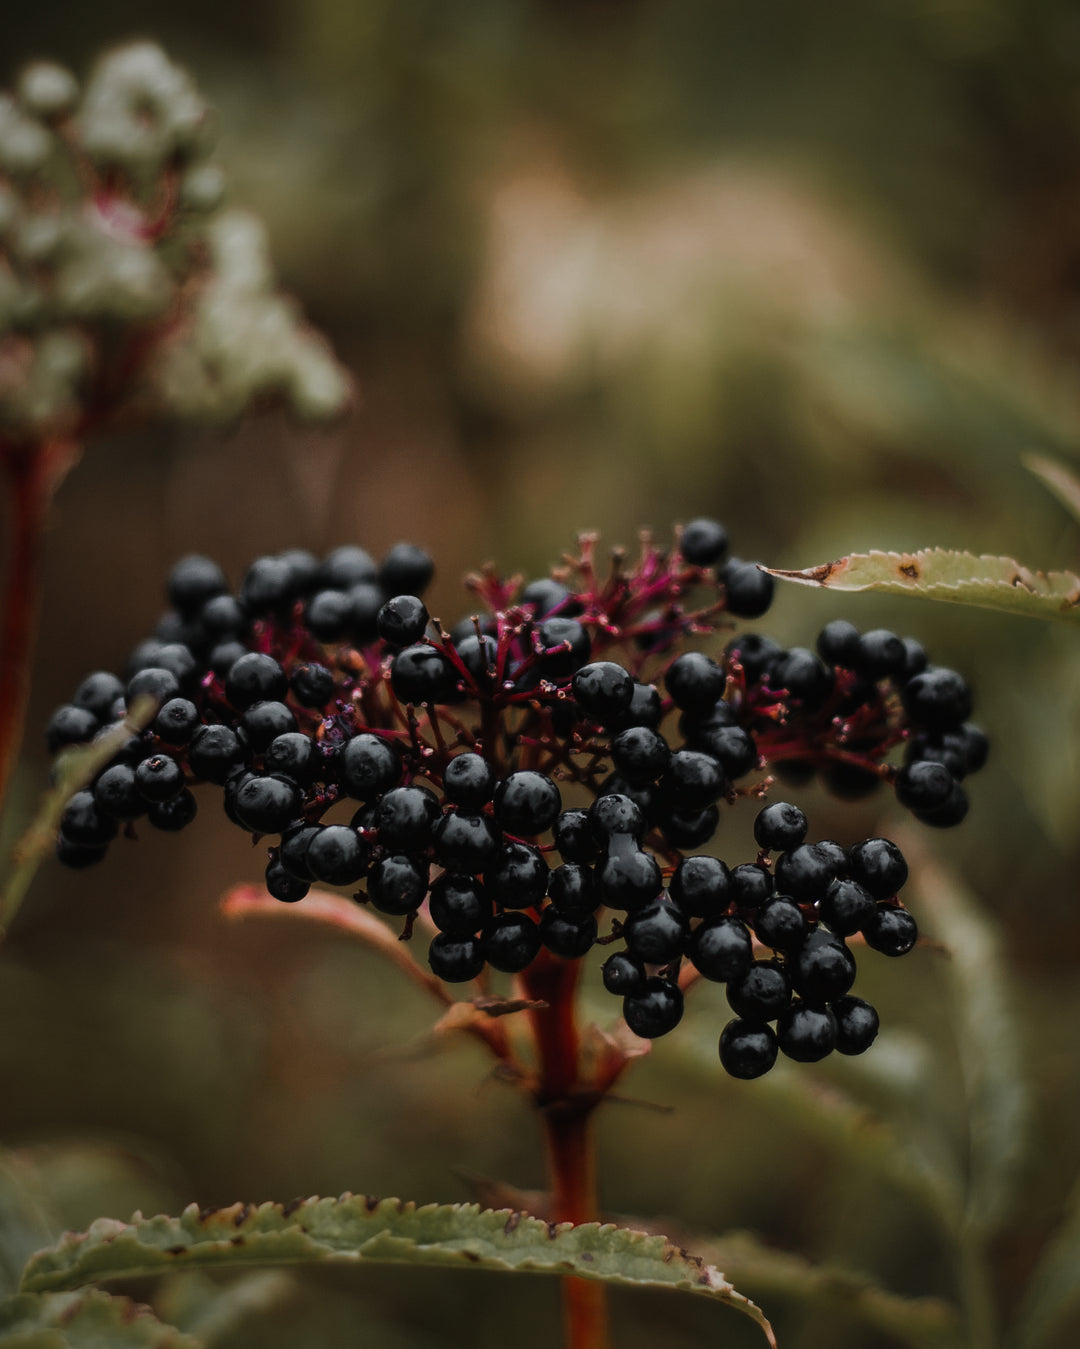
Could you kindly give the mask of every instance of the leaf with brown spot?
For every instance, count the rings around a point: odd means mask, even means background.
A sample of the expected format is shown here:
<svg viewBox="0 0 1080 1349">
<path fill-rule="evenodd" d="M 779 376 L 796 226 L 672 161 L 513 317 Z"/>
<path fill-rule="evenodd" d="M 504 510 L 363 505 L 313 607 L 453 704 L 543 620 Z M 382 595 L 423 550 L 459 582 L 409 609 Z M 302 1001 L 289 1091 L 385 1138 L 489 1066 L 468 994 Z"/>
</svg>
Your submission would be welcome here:
<svg viewBox="0 0 1080 1349">
<path fill-rule="evenodd" d="M 848 591 L 872 590 L 994 609 L 1031 617 L 1080 623 L 1080 577 L 1070 571 L 1039 573 L 1009 558 L 935 548 L 909 553 L 871 551 L 801 570 L 763 569 L 771 575 L 798 583 Z"/>
<path fill-rule="evenodd" d="M 89 1282 L 154 1275 L 167 1270 L 197 1267 L 248 1268 L 253 1266 L 375 1262 L 555 1275 L 570 1273 L 615 1285 L 660 1288 L 705 1296 L 739 1310 L 757 1323 L 769 1344 L 776 1347 L 770 1325 L 758 1307 L 734 1288 L 717 1269 L 660 1236 L 610 1224 L 550 1224 L 529 1215 L 482 1208 L 476 1204 L 420 1206 L 389 1198 L 372 1205 L 362 1196 L 343 1196 L 339 1199 L 309 1199 L 287 1217 L 281 1205 L 267 1202 L 249 1211 L 237 1204 L 202 1217 L 194 1204 L 177 1217 L 135 1215 L 129 1223 L 100 1218 L 84 1234 L 68 1233 L 55 1245 L 31 1258 L 22 1285 L 30 1293 L 78 1288 Z M 232 1245 L 239 1227 L 245 1237 L 242 1247 Z"/>
</svg>

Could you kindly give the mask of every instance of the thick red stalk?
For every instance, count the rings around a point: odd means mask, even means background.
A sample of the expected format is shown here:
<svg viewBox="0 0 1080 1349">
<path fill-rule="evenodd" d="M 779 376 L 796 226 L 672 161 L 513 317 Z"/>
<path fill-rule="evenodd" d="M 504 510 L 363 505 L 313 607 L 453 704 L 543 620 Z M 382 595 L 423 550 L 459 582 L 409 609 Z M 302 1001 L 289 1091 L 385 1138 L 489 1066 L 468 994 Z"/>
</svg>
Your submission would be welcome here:
<svg viewBox="0 0 1080 1349">
<path fill-rule="evenodd" d="M 530 1012 L 538 1057 L 535 1097 L 543 1123 L 552 1194 L 552 1216 L 556 1222 L 584 1223 L 597 1220 L 598 1212 L 591 1116 L 600 1098 L 593 1083 L 582 1080 L 575 997 L 581 962 L 561 959 L 544 952 L 522 977 L 527 996 L 548 1005 Z M 567 1349 L 606 1349 L 608 1341 L 606 1290 L 601 1283 L 574 1278 L 563 1279 L 563 1305 Z"/>
</svg>

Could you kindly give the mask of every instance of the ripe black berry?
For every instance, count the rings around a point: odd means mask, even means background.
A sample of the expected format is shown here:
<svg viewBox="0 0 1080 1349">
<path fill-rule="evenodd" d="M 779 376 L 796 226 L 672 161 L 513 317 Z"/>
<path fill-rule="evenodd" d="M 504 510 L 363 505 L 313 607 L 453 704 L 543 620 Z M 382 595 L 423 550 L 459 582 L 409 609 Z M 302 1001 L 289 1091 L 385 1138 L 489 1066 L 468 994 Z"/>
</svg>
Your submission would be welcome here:
<svg viewBox="0 0 1080 1349">
<path fill-rule="evenodd" d="M 960 784 L 955 783 L 947 800 L 933 809 L 916 811 L 916 817 L 921 822 L 933 827 L 944 828 L 954 827 L 962 822 L 968 814 L 970 803 L 966 792 Z"/>
<path fill-rule="evenodd" d="M 955 779 L 944 764 L 928 760 L 918 760 L 904 767 L 898 774 L 895 784 L 896 797 L 901 804 L 914 811 L 931 811 L 947 802 L 955 785 Z"/>
<path fill-rule="evenodd" d="M 81 790 L 73 795 L 65 808 L 60 821 L 60 834 L 74 844 L 94 847 L 106 844 L 116 836 L 118 829 L 116 819 L 99 808 L 91 791 Z"/>
<path fill-rule="evenodd" d="M 666 740 L 653 728 L 642 726 L 634 726 L 623 730 L 613 737 L 611 744 L 612 759 L 618 772 L 632 784 L 641 785 L 654 781 L 667 768 L 672 756 Z"/>
<path fill-rule="evenodd" d="M 861 650 L 860 635 L 858 629 L 849 621 L 840 619 L 828 623 L 819 633 L 816 643 L 818 652 L 828 664 L 855 670 Z"/>
<path fill-rule="evenodd" d="M 547 890 L 555 909 L 568 916 L 579 917 L 593 912 L 600 906 L 601 896 L 594 873 L 589 866 L 571 862 L 567 862 L 551 871 Z"/>
<path fill-rule="evenodd" d="M 656 897 L 662 888 L 662 873 L 654 855 L 638 850 L 628 838 L 628 847 L 612 850 L 598 868 L 598 879 L 604 903 L 611 907 L 629 911 L 638 909 Z"/>
<path fill-rule="evenodd" d="M 804 841 L 808 825 L 805 815 L 797 806 L 787 802 L 777 802 L 766 807 L 758 813 L 754 823 L 754 838 L 762 849 L 776 850 L 794 849 Z"/>
<path fill-rule="evenodd" d="M 800 908 L 787 896 L 775 895 L 764 903 L 753 918 L 754 930 L 761 943 L 780 951 L 794 950 L 801 945 L 808 933 L 808 922 Z"/>
<path fill-rule="evenodd" d="M 318 592 L 309 599 L 304 609 L 304 624 L 313 636 L 323 643 L 335 643 L 345 638 L 352 630 L 354 613 L 352 599 L 346 591 L 327 589 Z"/>
<path fill-rule="evenodd" d="M 269 773 L 287 777 L 301 785 L 310 782 L 319 768 L 322 761 L 315 742 L 302 732 L 292 731 L 277 735 L 265 749 L 263 757 L 264 769 Z"/>
<path fill-rule="evenodd" d="M 310 888 L 309 882 L 296 877 L 283 867 L 279 859 L 275 858 L 268 863 L 265 874 L 265 886 L 271 896 L 283 902 L 297 902 L 306 896 Z"/>
<path fill-rule="evenodd" d="M 798 993 L 809 1002 L 817 1004 L 833 1000 L 847 993 L 854 981 L 856 970 L 855 959 L 842 940 L 821 928 L 810 933 L 790 964 L 791 981 Z"/>
<path fill-rule="evenodd" d="M 609 661 L 599 661 L 585 665 L 575 673 L 572 682 L 573 697 L 584 712 L 602 722 L 611 717 L 617 717 L 629 710 L 634 694 L 634 681 L 631 675 L 621 666 Z"/>
<path fill-rule="evenodd" d="M 713 707 L 723 696 L 726 683 L 726 676 L 723 669 L 703 652 L 690 651 L 676 658 L 669 667 L 665 679 L 666 687 L 677 707 L 692 714 L 703 714 Z"/>
<path fill-rule="evenodd" d="M 763 867 L 755 863 L 745 863 L 737 866 L 730 872 L 734 899 L 740 908 L 757 909 L 764 903 L 774 891 L 775 883 L 772 874 Z"/>
<path fill-rule="evenodd" d="M 454 870 L 472 874 L 479 874 L 493 861 L 501 845 L 501 838 L 493 822 L 487 816 L 456 811 L 445 813 L 432 830 L 436 854 L 441 864 Z"/>
<path fill-rule="evenodd" d="M 402 646 L 421 641 L 428 623 L 429 613 L 422 601 L 416 595 L 402 594 L 387 601 L 379 611 L 376 621 L 377 634 L 390 644 Z"/>
<path fill-rule="evenodd" d="M 404 916 L 417 910 L 428 891 L 429 868 L 427 863 L 398 854 L 390 854 L 379 860 L 372 868 L 367 881 L 367 895 L 372 904 L 387 915 Z"/>
<path fill-rule="evenodd" d="M 372 556 L 361 548 L 353 545 L 346 545 L 333 550 L 319 565 L 317 576 L 318 583 L 330 588 L 345 590 L 358 583 L 373 582 L 377 579 L 378 570 Z"/>
<path fill-rule="evenodd" d="M 739 1079 L 750 1080 L 761 1076 L 770 1070 L 775 1063 L 778 1051 L 777 1038 L 771 1027 L 735 1018 L 724 1027 L 719 1042 L 719 1052 L 722 1065 L 728 1074 Z"/>
<path fill-rule="evenodd" d="M 314 879 L 330 885 L 348 885 L 357 883 L 363 875 L 368 861 L 368 848 L 355 829 L 346 825 L 326 825 L 310 838 L 306 853 L 307 865 Z M 238 811 L 243 812 L 242 804 L 238 803 Z"/>
<path fill-rule="evenodd" d="M 540 663 L 541 670 L 545 678 L 557 679 L 571 674 L 582 667 L 588 660 L 591 652 L 591 642 L 587 631 L 576 619 L 563 616 L 555 616 L 542 623 L 538 630 L 538 639 L 543 652 Z"/>
<path fill-rule="evenodd" d="M 497 915 L 484 927 L 481 937 L 483 953 L 488 965 L 506 973 L 516 973 L 528 967 L 539 952 L 541 944 L 541 936 L 539 928 L 533 919 L 524 913 L 502 913 Z"/>
<path fill-rule="evenodd" d="M 417 785 L 391 789 L 382 796 L 375 808 L 374 823 L 378 831 L 378 843 L 390 852 L 414 855 L 423 851 L 430 843 L 434 826 L 441 816 L 439 802 L 432 792 Z"/>
<path fill-rule="evenodd" d="M 179 832 L 193 821 L 197 813 L 197 803 L 192 791 L 185 789 L 168 801 L 151 803 L 148 807 L 146 818 L 152 826 L 165 832 Z"/>
<path fill-rule="evenodd" d="M 57 859 L 64 865 L 74 869 L 81 869 L 99 862 L 107 855 L 107 845 L 91 845 L 75 843 L 61 834 L 58 838 L 56 848 Z"/>
<path fill-rule="evenodd" d="M 391 682 L 395 695 L 405 704 L 439 703 L 452 700 L 458 683 L 458 674 L 449 660 L 437 647 L 422 642 L 406 647 L 395 655 L 391 667 Z"/>
<path fill-rule="evenodd" d="M 492 902 L 481 883 L 473 877 L 445 872 L 432 884 L 429 901 L 429 912 L 432 920 L 441 931 L 457 936 L 466 936 L 476 933 L 492 916 Z"/>
<path fill-rule="evenodd" d="M 776 863 L 775 870 L 776 885 L 779 891 L 790 896 L 798 903 L 814 903 L 822 897 L 835 877 L 835 870 L 829 859 L 814 844 L 803 844 L 781 854 Z"/>
<path fill-rule="evenodd" d="M 733 890 L 730 872 L 724 862 L 717 858 L 703 855 L 681 859 L 669 883 L 669 894 L 689 917 L 716 918 L 726 909 L 732 897 Z"/>
<path fill-rule="evenodd" d="M 130 764 L 120 763 L 108 768 L 99 776 L 93 787 L 94 800 L 100 812 L 115 819 L 126 822 L 135 820 L 145 813 L 147 803 L 138 787 L 134 768 Z"/>
<path fill-rule="evenodd" d="M 680 550 L 684 558 L 693 565 L 703 567 L 711 567 L 721 560 L 726 552 L 728 544 L 727 532 L 722 525 L 712 519 L 700 518 L 692 521 L 683 527 L 680 539 Z"/>
<path fill-rule="evenodd" d="M 711 805 L 700 811 L 664 811 L 658 821 L 659 827 L 665 838 L 674 848 L 691 849 L 701 847 L 713 837 L 719 824 L 719 812 L 716 805 Z"/>
<path fill-rule="evenodd" d="M 474 753 L 461 753 L 449 761 L 444 774 L 443 786 L 446 797 L 466 810 L 480 810 L 492 797 L 496 783 L 496 776 L 491 766 L 481 755 Z"/>
<path fill-rule="evenodd" d="M 646 964 L 665 965 L 682 955 L 690 934 L 689 924 L 686 917 L 676 904 L 665 898 L 634 912 L 628 919 L 623 930 L 628 950 Z"/>
<path fill-rule="evenodd" d="M 911 719 L 921 726 L 933 731 L 944 731 L 956 728 L 970 716 L 972 707 L 971 691 L 967 683 L 956 671 L 943 667 L 931 666 L 907 682 L 902 691 L 902 701 Z"/>
<path fill-rule="evenodd" d="M 784 1011 L 791 1001 L 791 985 L 787 976 L 779 966 L 771 962 L 757 961 L 752 963 L 747 971 L 741 978 L 728 982 L 727 993 L 728 1002 L 737 1015 L 745 1020 L 760 1022 L 774 1020 Z"/>
<path fill-rule="evenodd" d="M 897 678 L 903 675 L 907 663 L 908 653 L 903 641 L 894 633 L 886 629 L 873 629 L 862 635 L 854 668 L 871 680 L 878 680 L 891 677 Z"/>
<path fill-rule="evenodd" d="M 605 961 L 602 967 L 602 977 L 605 989 L 609 992 L 618 996 L 637 995 L 643 990 L 646 978 L 645 968 L 641 961 L 626 952 L 616 952 Z"/>
<path fill-rule="evenodd" d="M 308 880 L 314 879 L 307 862 L 307 849 L 312 839 L 323 827 L 301 820 L 291 824 L 282 832 L 278 855 L 279 860 L 284 868 L 297 879 Z"/>
<path fill-rule="evenodd" d="M 521 842 L 509 842 L 502 847 L 484 872 L 485 884 L 494 902 L 511 909 L 523 909 L 539 905 L 548 889 L 550 871 L 542 853 L 537 849 Z"/>
<path fill-rule="evenodd" d="M 752 963 L 752 941 L 746 925 L 737 918 L 723 917 L 702 923 L 692 934 L 688 944 L 689 957 L 694 966 L 704 977 L 717 982 L 739 981 L 746 976 Z"/>
<path fill-rule="evenodd" d="M 815 707 L 824 701 L 833 688 L 834 676 L 812 651 L 802 647 L 793 647 L 777 660 L 770 671 L 769 680 L 770 687 L 787 690 L 789 696 L 808 707 Z"/>
<path fill-rule="evenodd" d="M 153 723 L 153 731 L 168 745 L 179 746 L 187 744 L 200 724 L 200 714 L 194 703 L 185 698 L 175 698 L 166 702 L 159 711 Z"/>
<path fill-rule="evenodd" d="M 568 917 L 550 905 L 541 913 L 540 932 L 543 945 L 554 954 L 569 959 L 578 959 L 590 950 L 597 937 L 597 921 L 595 916 L 590 914 L 579 917 Z"/>
<path fill-rule="evenodd" d="M 178 697 L 181 692 L 181 682 L 172 671 L 162 667 L 152 666 L 136 672 L 129 681 L 126 689 L 125 696 L 128 708 L 132 707 L 138 699 L 145 697 L 152 698 L 159 707 L 171 699 Z"/>
<path fill-rule="evenodd" d="M 638 839 L 644 832 L 645 820 L 641 809 L 626 794 L 610 793 L 598 797 L 589 809 L 588 818 L 594 837 L 604 846 L 613 837 L 628 836 Z"/>
<path fill-rule="evenodd" d="M 339 751 L 336 762 L 341 784 L 350 797 L 362 801 L 369 801 L 396 785 L 400 778 L 402 769 L 400 752 L 394 743 L 369 732 L 363 732 L 350 739 Z"/>
<path fill-rule="evenodd" d="M 280 664 L 270 656 L 256 652 L 247 652 L 231 666 L 225 678 L 225 691 L 228 701 L 236 708 L 241 711 L 258 702 L 266 700 L 281 701 L 286 697 L 288 690 L 288 678 Z"/>
<path fill-rule="evenodd" d="M 647 978 L 641 992 L 623 997 L 623 1016 L 630 1030 L 642 1038 L 657 1038 L 672 1031 L 682 1018 L 684 1006 L 683 995 L 677 984 L 656 976 Z"/>
<path fill-rule="evenodd" d="M 430 583 L 434 573 L 434 563 L 429 555 L 421 548 L 411 543 L 401 542 L 393 546 L 386 554 L 379 569 L 378 580 L 384 591 L 391 595 L 406 593 L 420 597 Z"/>
<path fill-rule="evenodd" d="M 97 671 L 87 676 L 79 685 L 71 701 L 76 706 L 90 711 L 100 722 L 109 719 L 113 705 L 124 692 L 124 686 L 117 676 L 107 671 Z"/>
<path fill-rule="evenodd" d="M 300 806 L 301 793 L 296 784 L 285 778 L 268 775 L 252 775 L 237 791 L 234 803 L 236 815 L 242 825 L 254 833 L 278 833 L 294 819 Z"/>
<path fill-rule="evenodd" d="M 729 613 L 743 618 L 755 618 L 764 614 L 772 603 L 775 585 L 773 577 L 760 570 L 756 563 L 743 561 L 734 557 L 729 559 L 721 574 L 726 593 L 726 606 Z"/>
<path fill-rule="evenodd" d="M 193 617 L 209 599 L 228 591 L 227 580 L 220 566 L 210 558 L 199 555 L 189 555 L 182 558 L 173 566 L 167 581 L 167 592 L 170 603 L 184 617 Z"/>
<path fill-rule="evenodd" d="M 915 946 L 918 936 L 918 927 L 910 912 L 902 906 L 878 905 L 862 929 L 868 946 L 886 956 L 897 957 L 907 954 Z"/>
<path fill-rule="evenodd" d="M 544 774 L 531 770 L 523 770 L 511 774 L 497 786 L 494 796 L 495 816 L 504 830 L 511 834 L 533 836 L 543 832 L 553 825 L 561 810 L 561 797 L 559 789 L 553 780 Z"/>
<path fill-rule="evenodd" d="M 836 1050 L 845 1055 L 861 1054 L 870 1047 L 877 1035 L 879 1027 L 879 1018 L 874 1006 L 856 996 L 848 995 L 833 1001 L 830 1005 L 836 1024 Z"/>
<path fill-rule="evenodd" d="M 188 762 L 192 771 L 197 777 L 218 785 L 224 784 L 234 771 L 246 763 L 246 751 L 239 738 L 232 729 L 224 725 L 210 725 L 199 728 L 193 735 L 188 752 Z"/>
<path fill-rule="evenodd" d="M 297 703 L 306 708 L 323 708 L 331 698 L 335 685 L 334 673 L 323 665 L 316 663 L 305 663 L 294 668 L 290 677 L 290 688 Z"/>
<path fill-rule="evenodd" d="M 150 756 L 138 764 L 135 770 L 135 779 L 137 788 L 146 802 L 160 802 L 169 800 L 178 795 L 184 788 L 184 775 L 182 769 L 175 759 L 168 755 L 160 753 Z"/>
<path fill-rule="evenodd" d="M 46 729 L 46 745 L 50 754 L 54 754 L 65 745 L 88 743 L 99 728 L 99 720 L 90 710 L 70 704 L 65 704 L 55 710 L 50 719 Z"/>
<path fill-rule="evenodd" d="M 554 611 L 565 605 L 570 593 L 565 586 L 550 577 L 540 577 L 525 586 L 520 597 L 520 604 L 532 606 L 536 619 L 545 618 Z"/>
<path fill-rule="evenodd" d="M 677 813 L 701 812 L 715 802 L 725 789 L 727 784 L 717 759 L 701 751 L 683 748 L 672 755 L 669 766 L 660 783 L 661 790 L 670 808 Z"/>
<path fill-rule="evenodd" d="M 850 935 L 861 929 L 874 913 L 876 906 L 873 896 L 857 881 L 840 877 L 832 882 L 819 904 L 819 914 L 822 921 L 838 936 Z"/>
<path fill-rule="evenodd" d="M 254 704 L 245 710 L 240 721 L 242 730 L 252 748 L 256 751 L 262 751 L 277 737 L 297 730 L 296 718 L 284 702 L 273 700 L 265 700 Z"/>
<path fill-rule="evenodd" d="M 553 828 L 553 833 L 556 846 L 564 860 L 580 863 L 588 863 L 596 859 L 599 849 L 591 824 L 589 812 L 582 809 L 571 809 L 561 813 Z"/>
<path fill-rule="evenodd" d="M 432 939 L 428 954 L 429 966 L 436 977 L 451 983 L 464 982 L 476 978 L 484 968 L 485 959 L 481 942 L 474 936 L 457 937 L 441 932 Z"/>
<path fill-rule="evenodd" d="M 814 1007 L 800 1000 L 795 1000 L 779 1019 L 777 1030 L 779 1047 L 788 1057 L 800 1062 L 816 1062 L 827 1056 L 836 1047 L 837 1035 L 836 1018 L 830 1010 Z"/>
<path fill-rule="evenodd" d="M 889 840 L 882 838 L 870 838 L 854 845 L 848 850 L 850 875 L 867 889 L 875 899 L 884 899 L 892 897 L 902 888 L 908 877 L 907 864 L 899 848 Z"/>
<path fill-rule="evenodd" d="M 734 780 L 746 775 L 756 767 L 759 756 L 757 747 L 751 734 L 743 727 L 736 725 L 717 725 L 703 728 L 695 733 L 693 743 L 716 759 L 729 779 Z"/>
</svg>

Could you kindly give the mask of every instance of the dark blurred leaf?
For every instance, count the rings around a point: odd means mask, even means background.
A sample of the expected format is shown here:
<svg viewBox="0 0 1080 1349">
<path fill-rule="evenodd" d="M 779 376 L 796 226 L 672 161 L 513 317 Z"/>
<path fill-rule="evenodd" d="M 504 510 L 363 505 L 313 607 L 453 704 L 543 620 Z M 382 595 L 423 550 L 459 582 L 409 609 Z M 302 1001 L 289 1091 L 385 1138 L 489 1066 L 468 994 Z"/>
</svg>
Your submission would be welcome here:
<svg viewBox="0 0 1080 1349">
<path fill-rule="evenodd" d="M 766 569 L 771 575 L 803 584 L 847 591 L 874 590 L 1000 610 L 1032 617 L 1080 622 L 1080 577 L 1071 572 L 1039 572 L 1030 570 L 1012 559 L 935 548 L 907 553 L 871 551 L 867 554 L 856 554 L 802 570 Z"/>
<path fill-rule="evenodd" d="M 18 1288 L 21 1273 L 31 1254 L 54 1239 L 59 1226 L 53 1219 L 39 1185 L 34 1169 L 16 1154 L 0 1151 L 0 1294 L 12 1293 Z"/>
<path fill-rule="evenodd" d="M 1080 1190 L 1074 1190 L 1065 1220 L 1044 1251 L 1029 1280 L 1017 1315 L 1011 1343 L 1018 1349 L 1037 1349 L 1062 1342 L 1058 1334 L 1062 1321 L 1080 1305 Z"/>
<path fill-rule="evenodd" d="M 190 1270 L 169 1280 L 154 1299 L 158 1310 L 171 1324 L 196 1337 L 202 1345 L 228 1344 L 228 1338 L 249 1315 L 272 1309 L 287 1297 L 294 1287 L 291 1277 L 285 1271 L 265 1271 L 250 1274 L 223 1284 L 196 1270 Z"/>
<path fill-rule="evenodd" d="M 31 1291 L 71 1288 L 92 1280 L 154 1274 L 196 1265 L 231 1266 L 364 1261 L 579 1276 L 614 1284 L 671 1289 L 713 1298 L 747 1314 L 759 1325 L 770 1345 L 776 1343 L 762 1311 L 733 1288 L 718 1271 L 663 1238 L 607 1224 L 552 1225 L 522 1213 L 484 1210 L 476 1205 L 425 1205 L 347 1196 L 340 1199 L 311 1199 L 284 1207 L 278 1204 L 242 1205 L 203 1213 L 193 1204 L 178 1218 L 135 1216 L 130 1223 L 101 1218 L 84 1234 L 67 1234 L 56 1246 L 35 1256 L 27 1267 L 22 1286 Z"/>
<path fill-rule="evenodd" d="M 151 1310 L 124 1297 L 114 1296 L 98 1290 L 81 1290 L 77 1292 L 20 1295 L 0 1302 L 0 1344 L 7 1349 L 201 1349 L 199 1341 L 157 1320 Z"/>
<path fill-rule="evenodd" d="M 1068 469 L 1056 461 L 1038 455 L 1028 455 L 1023 458 L 1024 465 L 1041 480 L 1058 498 L 1065 507 L 1076 519 L 1080 521 L 1080 480 Z"/>
</svg>

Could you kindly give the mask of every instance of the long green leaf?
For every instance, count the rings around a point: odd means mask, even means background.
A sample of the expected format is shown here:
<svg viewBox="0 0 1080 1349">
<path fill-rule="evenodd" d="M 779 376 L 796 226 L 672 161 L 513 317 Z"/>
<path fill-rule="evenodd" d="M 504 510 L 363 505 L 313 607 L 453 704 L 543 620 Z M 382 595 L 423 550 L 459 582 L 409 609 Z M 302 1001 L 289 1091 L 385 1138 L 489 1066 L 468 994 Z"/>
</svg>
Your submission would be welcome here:
<svg viewBox="0 0 1080 1349">
<path fill-rule="evenodd" d="M 1015 1329 L 1010 1341 L 1018 1349 L 1042 1349 L 1062 1342 L 1058 1333 L 1065 1318 L 1080 1306 L 1080 1280 L 1077 1275 L 1080 1265 L 1080 1186 L 1073 1191 L 1065 1220 L 1043 1252 L 1027 1284 L 1025 1295 L 1016 1317 Z"/>
<path fill-rule="evenodd" d="M 908 553 L 871 551 L 801 570 L 763 569 L 773 576 L 803 584 L 849 591 L 871 590 L 907 595 L 1005 611 L 1026 616 L 1080 623 L 1080 577 L 1071 572 L 1038 573 L 1011 559 L 935 548 Z"/>
<path fill-rule="evenodd" d="M 129 1223 L 99 1218 L 85 1234 L 68 1234 L 55 1246 L 36 1255 L 27 1266 L 22 1286 L 29 1291 L 68 1289 L 96 1280 L 154 1274 L 194 1266 L 292 1265 L 330 1261 L 400 1263 L 577 1276 L 615 1284 L 672 1289 L 713 1298 L 743 1312 L 756 1321 L 772 1346 L 776 1343 L 762 1311 L 732 1287 L 717 1270 L 665 1239 L 609 1224 L 552 1225 L 520 1212 L 483 1210 L 477 1205 L 426 1205 L 346 1195 L 338 1199 L 310 1199 L 286 1206 L 270 1203 L 204 1211 L 192 1204 L 178 1217 L 135 1215 Z"/>
<path fill-rule="evenodd" d="M 90 1288 L 73 1292 L 27 1293 L 0 1302 L 0 1345 L 5 1349 L 202 1349 L 199 1341 L 158 1320 L 151 1310 L 126 1298 Z"/>
<path fill-rule="evenodd" d="M 1075 519 L 1080 520 L 1080 479 L 1070 470 L 1055 460 L 1036 455 L 1024 455 L 1022 461 L 1025 467 L 1041 480 L 1057 497 Z"/>
</svg>

